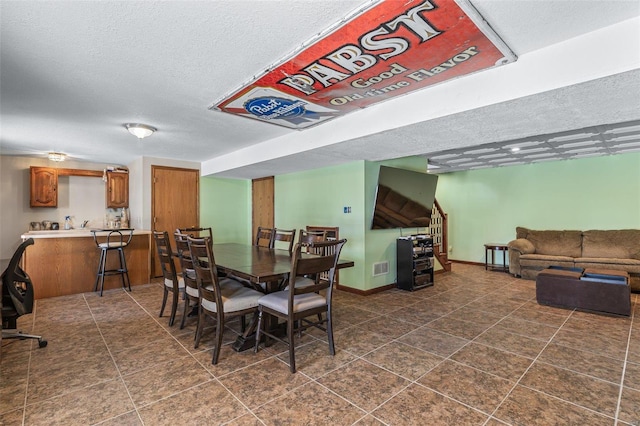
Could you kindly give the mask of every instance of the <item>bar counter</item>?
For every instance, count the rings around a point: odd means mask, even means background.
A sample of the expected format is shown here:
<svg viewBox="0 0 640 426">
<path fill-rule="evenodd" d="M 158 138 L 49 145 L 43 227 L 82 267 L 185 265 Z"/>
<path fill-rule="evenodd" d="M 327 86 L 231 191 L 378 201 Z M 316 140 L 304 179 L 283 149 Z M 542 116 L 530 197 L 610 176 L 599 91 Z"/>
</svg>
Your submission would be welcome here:
<svg viewBox="0 0 640 426">
<path fill-rule="evenodd" d="M 90 229 L 75 229 L 71 230 L 43 231 L 31 231 L 20 236 L 24 240 L 33 237 L 35 245 L 28 247 L 23 258 L 23 268 L 32 280 L 36 299 L 88 292 L 93 291 L 99 261 L 100 251 L 96 246 Z M 134 230 L 131 242 L 124 250 L 131 286 L 145 284 L 150 281 L 150 262 L 151 232 L 147 230 Z M 105 279 L 104 289 L 110 289 L 122 287 L 120 276 L 110 276 Z M 117 266 L 117 253 L 109 253 L 107 267 L 112 268 Z"/>
</svg>

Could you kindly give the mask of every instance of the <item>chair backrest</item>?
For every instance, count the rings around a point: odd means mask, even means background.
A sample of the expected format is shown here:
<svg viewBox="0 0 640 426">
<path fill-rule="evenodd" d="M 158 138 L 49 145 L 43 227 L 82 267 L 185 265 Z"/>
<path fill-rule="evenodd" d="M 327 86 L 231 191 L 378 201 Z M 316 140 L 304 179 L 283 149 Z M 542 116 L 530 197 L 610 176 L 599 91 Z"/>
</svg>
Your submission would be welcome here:
<svg viewBox="0 0 640 426">
<path fill-rule="evenodd" d="M 153 235 L 155 242 L 164 280 L 164 284 L 173 287 L 174 291 L 179 291 L 179 285 L 173 256 L 173 252 L 170 244 L 170 240 L 167 231 L 153 231 Z"/>
<path fill-rule="evenodd" d="M 216 304 L 216 308 L 223 306 L 220 290 L 219 281 L 211 240 L 206 238 L 196 238 L 188 237 L 187 239 L 195 273 L 197 285 L 200 297 Z"/>
<path fill-rule="evenodd" d="M 176 244 L 176 252 L 180 261 L 183 279 L 186 286 L 197 290 L 197 283 L 193 264 L 188 243 L 188 234 L 175 232 L 174 237 Z"/>
<path fill-rule="evenodd" d="M 327 289 L 326 301 L 330 301 L 332 293 L 332 289 L 337 265 L 341 250 L 347 240 L 343 239 L 331 241 L 320 241 L 310 243 L 314 250 L 323 254 L 310 257 L 302 257 L 303 244 L 296 244 L 292 258 L 292 262 L 291 273 L 289 278 L 290 304 L 292 304 L 293 296 Z M 303 286 L 295 286 L 296 277 L 301 276 L 317 276 L 326 272 L 327 280 L 316 280 L 315 285 Z"/>
<path fill-rule="evenodd" d="M 11 303 L 19 316 L 31 313 L 33 309 L 34 297 L 34 292 L 31 280 L 27 273 L 20 268 L 19 263 L 27 246 L 35 244 L 33 238 L 29 238 L 20 244 L 14 253 L 7 267 L 1 276 L 2 284 L 2 305 Z"/>
<path fill-rule="evenodd" d="M 205 238 L 207 237 L 213 239 L 212 231 L 212 227 L 189 227 L 187 228 L 180 228 L 176 229 L 176 233 L 185 234 L 194 238 Z"/>
<path fill-rule="evenodd" d="M 307 231 L 303 229 L 300 229 L 299 236 L 299 243 L 303 245 L 304 249 L 307 253 L 321 254 L 323 253 L 315 252 L 311 247 L 312 243 L 326 241 L 326 231 Z"/>
<path fill-rule="evenodd" d="M 274 233 L 274 229 L 272 228 L 258 227 L 255 240 L 255 245 L 263 247 L 272 247 L 272 241 Z"/>
<path fill-rule="evenodd" d="M 287 230 L 275 228 L 274 231 L 272 240 L 271 244 L 271 248 L 281 248 L 276 246 L 276 243 L 279 241 L 288 244 L 283 248 L 287 248 L 289 252 L 292 252 L 295 241 L 296 229 Z"/>
</svg>

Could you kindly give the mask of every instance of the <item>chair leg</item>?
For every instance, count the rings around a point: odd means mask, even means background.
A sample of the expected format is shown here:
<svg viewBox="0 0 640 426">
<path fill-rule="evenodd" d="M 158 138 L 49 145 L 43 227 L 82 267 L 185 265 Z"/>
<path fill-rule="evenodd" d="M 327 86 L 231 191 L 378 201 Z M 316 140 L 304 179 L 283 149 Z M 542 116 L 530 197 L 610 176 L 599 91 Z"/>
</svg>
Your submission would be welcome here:
<svg viewBox="0 0 640 426">
<path fill-rule="evenodd" d="M 241 315 L 240 319 L 241 325 L 241 331 L 243 334 L 246 329 L 246 317 L 245 315 Z"/>
<path fill-rule="evenodd" d="M 256 330 L 255 339 L 254 353 L 257 353 L 259 344 L 260 342 L 262 327 L 263 314 L 262 309 L 258 309 L 258 321 Z"/>
<path fill-rule="evenodd" d="M 121 276 L 123 286 L 126 290 L 127 286 L 130 292 L 131 290 L 130 280 L 128 274 L 128 269 L 126 263 L 126 259 L 124 255 L 124 251 L 123 248 L 118 249 L 120 257 L 121 271 L 122 271 Z M 126 286 L 125 283 L 125 277 L 126 279 Z"/>
<path fill-rule="evenodd" d="M 198 323 L 196 331 L 195 343 L 194 344 L 194 349 L 197 349 L 199 345 L 201 337 L 203 326 L 205 321 L 203 308 L 200 306 L 199 308 Z"/>
<path fill-rule="evenodd" d="M 172 299 L 171 312 L 169 320 L 169 326 L 173 326 L 175 319 L 175 315 L 176 315 L 179 296 L 179 293 L 178 293 L 174 291 L 172 293 Z"/>
<path fill-rule="evenodd" d="M 326 313 L 327 317 L 327 329 L 329 348 L 330 355 L 335 355 L 335 348 L 333 334 L 333 327 L 331 311 Z"/>
<path fill-rule="evenodd" d="M 186 293 L 186 289 L 183 297 L 184 301 L 184 303 L 182 317 L 180 325 L 180 329 L 184 329 L 185 321 L 190 303 L 191 298 Z"/>
<path fill-rule="evenodd" d="M 223 337 L 224 327 L 224 314 L 219 313 L 217 317 L 216 331 L 215 342 L 215 346 L 213 351 L 212 364 L 215 365 L 218 363 L 219 356 L 221 349 Z"/>
<path fill-rule="evenodd" d="M 295 331 L 294 328 L 294 321 L 290 320 L 287 323 L 287 333 L 289 345 L 289 355 L 290 369 L 291 373 L 296 373 L 295 360 L 295 356 L 294 351 L 295 353 L 294 336 Z"/>
<path fill-rule="evenodd" d="M 168 295 L 168 291 L 165 285 L 163 289 L 164 295 L 163 293 L 163 298 L 159 315 L 159 317 L 162 317 L 165 308 Z"/>
<path fill-rule="evenodd" d="M 96 279 L 94 287 L 94 291 L 98 291 L 98 285 L 103 272 L 103 267 L 105 251 L 101 249 L 100 251 L 100 255 L 98 269 L 96 275 Z"/>
</svg>

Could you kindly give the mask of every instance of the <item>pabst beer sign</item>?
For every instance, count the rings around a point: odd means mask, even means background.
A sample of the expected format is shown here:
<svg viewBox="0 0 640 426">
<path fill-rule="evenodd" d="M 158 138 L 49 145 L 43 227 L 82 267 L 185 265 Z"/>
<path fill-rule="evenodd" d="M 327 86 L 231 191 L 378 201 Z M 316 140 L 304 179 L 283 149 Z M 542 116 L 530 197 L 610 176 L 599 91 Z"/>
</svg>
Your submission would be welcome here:
<svg viewBox="0 0 640 426">
<path fill-rule="evenodd" d="M 454 78 L 515 61 L 514 55 L 466 0 L 383 0 L 375 3 L 273 68 L 210 107 L 225 112 L 297 129 L 301 129 L 376 103 Z"/>
</svg>

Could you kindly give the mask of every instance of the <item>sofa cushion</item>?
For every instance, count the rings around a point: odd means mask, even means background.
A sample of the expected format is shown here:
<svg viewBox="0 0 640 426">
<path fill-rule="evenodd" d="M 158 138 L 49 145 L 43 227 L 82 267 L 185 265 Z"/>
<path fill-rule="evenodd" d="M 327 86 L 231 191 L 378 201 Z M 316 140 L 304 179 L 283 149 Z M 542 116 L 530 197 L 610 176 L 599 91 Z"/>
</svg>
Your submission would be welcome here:
<svg viewBox="0 0 640 426">
<path fill-rule="evenodd" d="M 520 263 L 523 268 L 531 267 L 538 268 L 545 268 L 552 265 L 561 266 L 569 266 L 573 267 L 574 263 L 574 258 L 565 256 L 560 256 L 542 255 L 535 253 L 537 254 L 528 254 L 520 256 Z"/>
<path fill-rule="evenodd" d="M 640 261 L 633 259 L 598 258 L 575 258 L 575 266 L 582 268 L 597 268 L 602 269 L 623 270 L 635 274 L 640 274 Z"/>
<path fill-rule="evenodd" d="M 591 230 L 583 232 L 582 252 L 581 256 L 588 258 L 610 258 L 635 259 L 640 260 L 640 230 L 630 230 Z"/>
<path fill-rule="evenodd" d="M 578 257 L 582 255 L 582 232 L 565 230 L 561 231 L 543 231 L 529 230 L 526 238 L 532 242 L 536 250 L 536 254 L 555 255 L 559 255 L 571 257 Z"/>
</svg>

